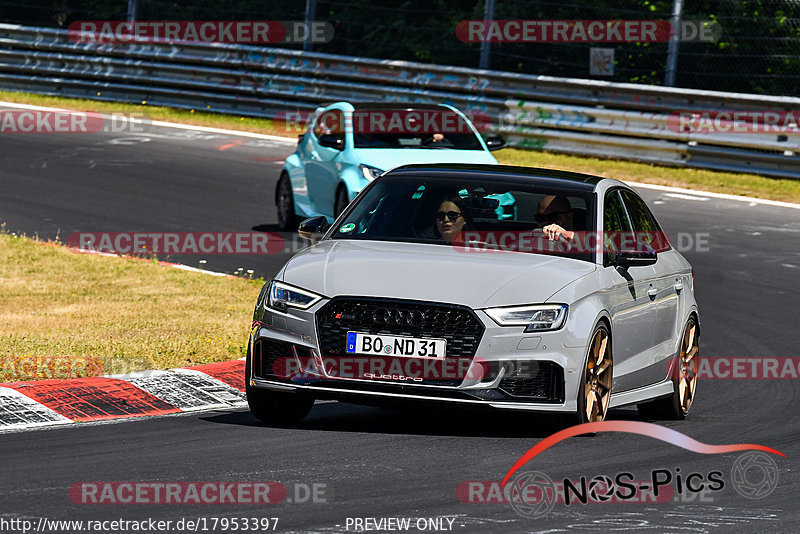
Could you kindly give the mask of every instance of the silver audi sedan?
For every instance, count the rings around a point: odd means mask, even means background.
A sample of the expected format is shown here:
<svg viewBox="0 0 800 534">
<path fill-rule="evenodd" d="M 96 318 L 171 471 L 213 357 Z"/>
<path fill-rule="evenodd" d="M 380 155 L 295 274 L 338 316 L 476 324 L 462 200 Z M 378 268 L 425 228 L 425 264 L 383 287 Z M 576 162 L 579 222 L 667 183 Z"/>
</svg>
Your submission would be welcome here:
<svg viewBox="0 0 800 534">
<path fill-rule="evenodd" d="M 619 180 L 536 168 L 467 164 L 437 164 L 401 166 L 374 179 L 330 226 L 324 216 L 304 220 L 298 232 L 314 244 L 291 258 L 262 290 L 256 304 L 247 354 L 246 389 L 250 409 L 257 418 L 270 422 L 296 422 L 306 416 L 317 398 L 369 404 L 393 401 L 458 404 L 502 409 L 564 414 L 578 422 L 602 422 L 610 408 L 635 404 L 646 418 L 685 418 L 695 395 L 700 327 L 691 265 L 672 246 L 647 205 L 635 191 Z"/>
</svg>

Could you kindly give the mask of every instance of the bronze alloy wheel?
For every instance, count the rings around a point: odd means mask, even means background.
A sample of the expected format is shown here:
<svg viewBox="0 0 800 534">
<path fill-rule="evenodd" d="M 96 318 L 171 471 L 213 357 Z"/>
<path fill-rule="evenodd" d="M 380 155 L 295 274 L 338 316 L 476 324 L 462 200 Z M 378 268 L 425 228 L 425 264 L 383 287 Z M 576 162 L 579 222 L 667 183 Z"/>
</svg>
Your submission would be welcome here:
<svg viewBox="0 0 800 534">
<path fill-rule="evenodd" d="M 683 419 L 688 415 L 695 397 L 699 364 L 699 326 L 696 318 L 693 314 L 688 320 L 684 329 L 679 350 L 674 359 L 670 368 L 670 376 L 673 386 L 673 393 L 669 396 L 637 405 L 639 412 L 643 417 L 653 419 Z"/>
<path fill-rule="evenodd" d="M 579 396 L 579 422 L 585 423 L 590 422 L 599 422 L 605 420 L 610 400 L 613 372 L 613 364 L 611 352 L 611 339 L 607 328 L 603 323 L 595 328 L 589 347 L 583 378 L 582 390 Z"/>
<path fill-rule="evenodd" d="M 697 382 L 699 343 L 697 333 L 697 326 L 694 317 L 691 317 L 687 323 L 684 332 L 678 361 L 676 363 L 679 367 L 676 369 L 677 391 L 680 410 L 684 416 L 689 412 L 694 398 Z"/>
</svg>

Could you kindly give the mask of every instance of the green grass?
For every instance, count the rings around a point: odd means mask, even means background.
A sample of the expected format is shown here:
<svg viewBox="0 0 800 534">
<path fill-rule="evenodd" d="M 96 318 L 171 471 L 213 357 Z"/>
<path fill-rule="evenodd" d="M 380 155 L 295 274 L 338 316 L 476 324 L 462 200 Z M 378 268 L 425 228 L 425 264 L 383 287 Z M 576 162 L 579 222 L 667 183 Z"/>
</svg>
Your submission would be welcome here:
<svg viewBox="0 0 800 534">
<path fill-rule="evenodd" d="M 739 195 L 782 201 L 800 203 L 800 180 L 778 179 L 755 175 L 661 166 L 625 161 L 573 156 L 546 152 L 514 149 L 505 149 L 494 153 L 499 161 L 505 164 L 552 168 L 601 175 L 631 181 Z M 297 132 L 289 132 L 269 119 L 258 119 L 209 113 L 198 110 L 191 111 L 137 104 L 122 104 L 9 92 L 0 92 L 0 100 L 86 111 L 93 111 L 105 113 L 140 113 L 153 120 L 160 120 L 293 137 Z"/>
<path fill-rule="evenodd" d="M 253 307 L 263 281 L 229 277 L 214 277 L 203 273 L 189 272 L 141 259 L 111 257 L 73 252 L 63 246 L 0 232 L 0 382 L 115 374 L 151 369 L 165 369 L 234 359 L 244 357 Z"/>
</svg>

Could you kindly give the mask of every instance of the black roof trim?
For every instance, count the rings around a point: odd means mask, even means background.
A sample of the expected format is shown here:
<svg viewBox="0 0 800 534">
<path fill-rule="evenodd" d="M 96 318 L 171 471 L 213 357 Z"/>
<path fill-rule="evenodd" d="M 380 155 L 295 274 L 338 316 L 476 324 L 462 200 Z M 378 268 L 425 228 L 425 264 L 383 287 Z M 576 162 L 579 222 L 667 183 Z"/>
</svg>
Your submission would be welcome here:
<svg viewBox="0 0 800 534">
<path fill-rule="evenodd" d="M 432 173 L 451 174 L 455 172 L 467 172 L 487 175 L 505 175 L 509 177 L 527 177 L 542 178 L 556 181 L 567 182 L 563 185 L 570 185 L 587 184 L 592 189 L 605 178 L 586 174 L 551 169 L 504 165 L 476 164 L 440 163 L 438 164 L 410 164 L 393 169 L 390 174 L 401 173 Z"/>
</svg>

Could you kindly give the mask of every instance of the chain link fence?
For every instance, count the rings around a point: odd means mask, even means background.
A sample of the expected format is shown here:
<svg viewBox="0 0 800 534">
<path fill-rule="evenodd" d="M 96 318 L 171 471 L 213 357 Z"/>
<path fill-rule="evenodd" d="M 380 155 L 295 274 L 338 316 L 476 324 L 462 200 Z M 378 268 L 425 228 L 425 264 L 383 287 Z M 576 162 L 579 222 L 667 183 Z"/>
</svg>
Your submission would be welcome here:
<svg viewBox="0 0 800 534">
<path fill-rule="evenodd" d="M 335 31 L 332 41 L 313 45 L 313 51 L 361 57 L 415 61 L 477 68 L 482 65 L 481 56 L 484 48 L 484 65 L 491 70 L 658 85 L 665 84 L 669 43 L 665 42 L 492 42 L 488 47 L 480 42 L 464 42 L 455 31 L 462 21 L 487 19 L 487 11 L 493 20 L 530 20 L 547 21 L 570 20 L 671 20 L 675 0 L 415 0 L 389 3 L 372 0 L 204 0 L 0 0 L 0 22 L 64 28 L 79 20 L 125 20 L 134 6 L 136 20 L 257 20 L 304 21 L 310 9 L 315 20 L 331 22 Z M 683 21 L 713 21 L 722 31 L 716 42 L 681 42 L 678 47 L 674 85 L 682 88 L 793 96 L 800 94 L 800 0 L 683 0 Z M 593 68 L 592 61 L 605 60 L 601 68 Z M 302 42 L 280 46 L 303 48 Z"/>
</svg>

